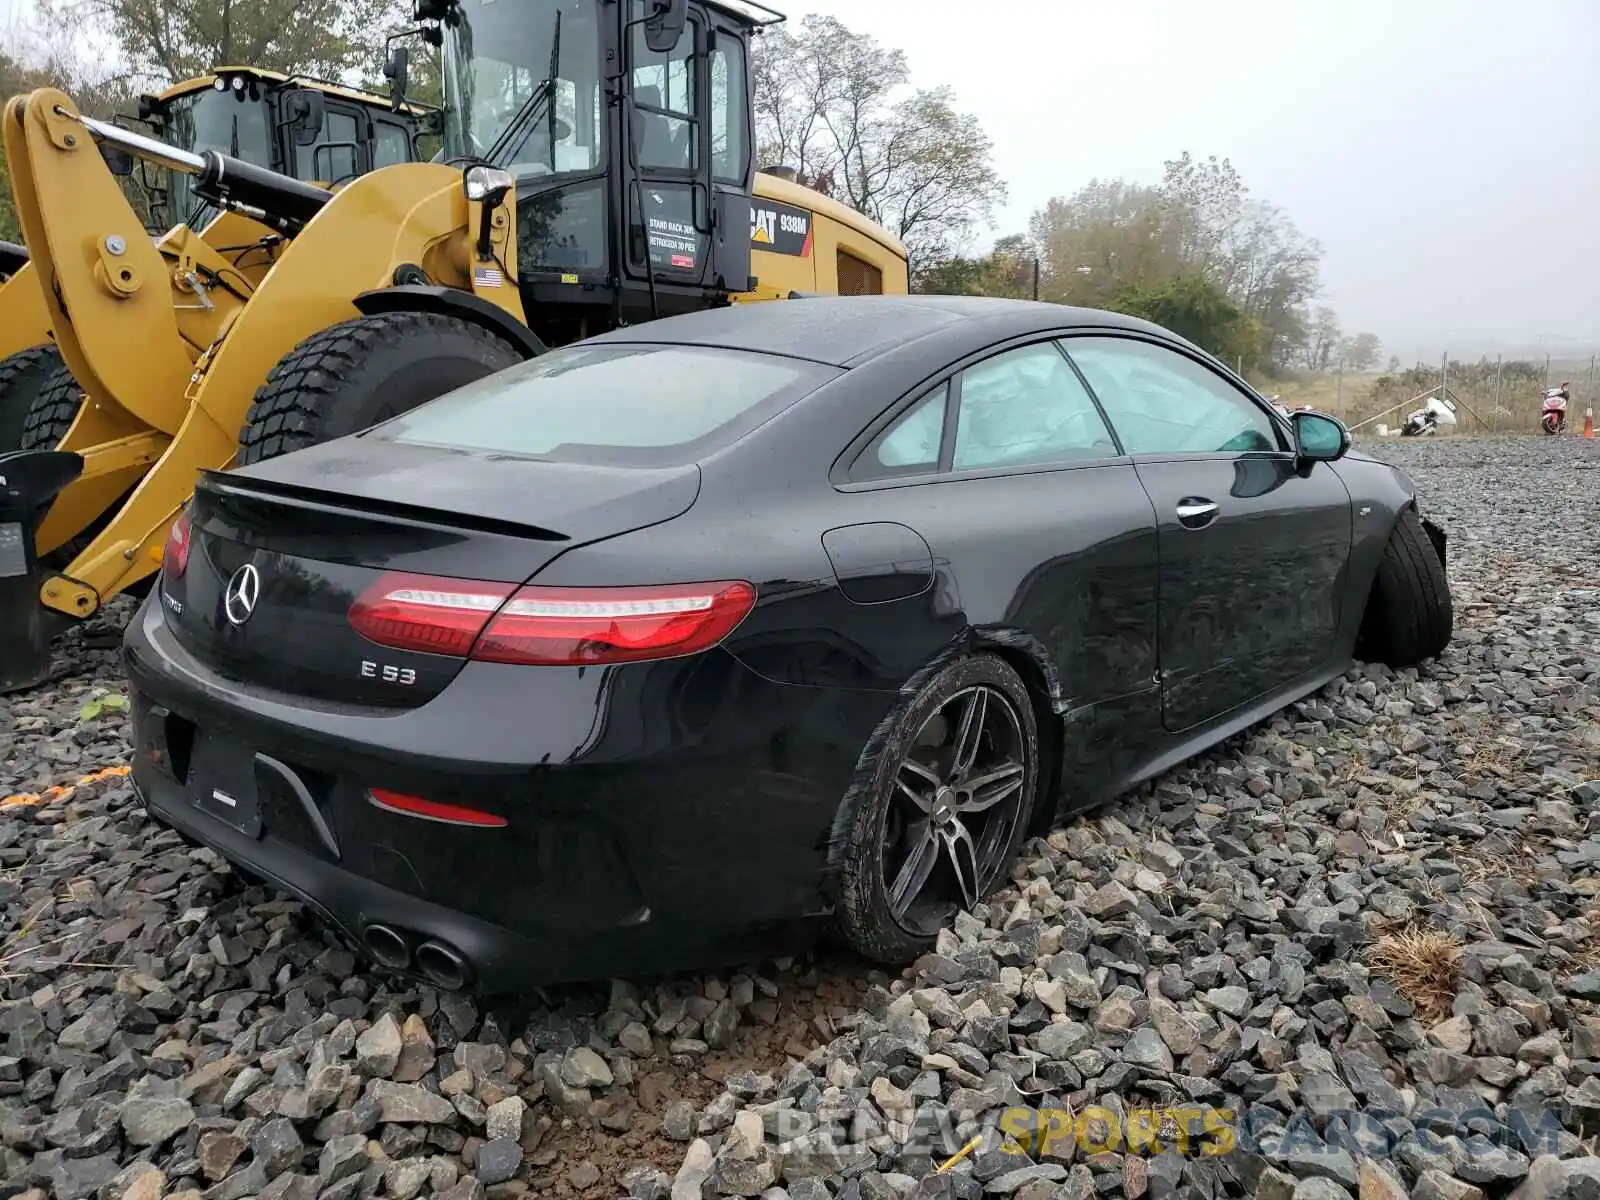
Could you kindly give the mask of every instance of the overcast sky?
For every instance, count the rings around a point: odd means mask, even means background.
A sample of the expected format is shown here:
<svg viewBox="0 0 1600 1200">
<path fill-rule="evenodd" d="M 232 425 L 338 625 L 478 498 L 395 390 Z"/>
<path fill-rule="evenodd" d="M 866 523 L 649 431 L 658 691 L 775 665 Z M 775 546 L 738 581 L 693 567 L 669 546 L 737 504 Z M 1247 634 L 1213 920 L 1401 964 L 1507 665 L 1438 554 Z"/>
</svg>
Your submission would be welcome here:
<svg viewBox="0 0 1600 1200">
<path fill-rule="evenodd" d="M 793 21 L 810 12 L 826 13 L 907 53 L 917 86 L 949 84 L 994 140 L 997 166 L 1011 191 L 994 234 L 1022 231 L 1034 209 L 1098 176 L 1154 182 L 1164 161 L 1184 151 L 1230 158 L 1254 193 L 1279 205 L 1326 249 L 1323 283 L 1347 330 L 1371 330 L 1407 359 L 1549 339 L 1557 353 L 1600 352 L 1600 0 L 887 0 L 774 0 Z"/>
</svg>

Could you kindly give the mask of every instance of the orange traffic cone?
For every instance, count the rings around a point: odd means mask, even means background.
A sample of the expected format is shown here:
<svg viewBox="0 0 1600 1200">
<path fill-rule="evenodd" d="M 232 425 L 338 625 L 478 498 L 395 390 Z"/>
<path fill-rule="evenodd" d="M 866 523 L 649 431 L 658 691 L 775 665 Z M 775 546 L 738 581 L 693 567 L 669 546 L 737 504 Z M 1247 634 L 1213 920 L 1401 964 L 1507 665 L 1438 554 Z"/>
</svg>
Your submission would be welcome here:
<svg viewBox="0 0 1600 1200">
<path fill-rule="evenodd" d="M 1592 439 L 1596 436 L 1594 431 L 1593 410 L 1590 408 L 1586 410 L 1584 429 L 1582 437 Z"/>
</svg>

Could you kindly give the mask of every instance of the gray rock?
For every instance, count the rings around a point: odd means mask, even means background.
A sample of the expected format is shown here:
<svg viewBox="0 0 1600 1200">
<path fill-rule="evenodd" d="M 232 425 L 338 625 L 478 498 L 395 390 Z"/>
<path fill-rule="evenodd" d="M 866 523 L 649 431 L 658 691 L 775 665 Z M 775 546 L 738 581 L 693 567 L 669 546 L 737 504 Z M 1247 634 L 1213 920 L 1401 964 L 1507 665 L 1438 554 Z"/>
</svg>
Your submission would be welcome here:
<svg viewBox="0 0 1600 1200">
<path fill-rule="evenodd" d="M 561 1064 L 560 1072 L 562 1080 L 571 1087 L 580 1088 L 610 1087 L 614 1081 L 614 1074 L 604 1058 L 587 1046 L 579 1046 L 568 1051 Z"/>
<path fill-rule="evenodd" d="M 274 1118 L 261 1124 L 251 1136 L 250 1145 L 255 1162 L 261 1166 L 269 1179 L 300 1166 L 304 1153 L 303 1143 L 292 1122 L 284 1118 Z"/>
<path fill-rule="evenodd" d="M 372 1077 L 388 1078 L 394 1074 L 404 1048 L 400 1026 L 391 1013 L 385 1013 L 357 1038 L 355 1046 L 356 1056 L 356 1068 L 361 1074 Z"/>
<path fill-rule="evenodd" d="M 318 1175 L 324 1188 L 350 1176 L 360 1174 L 369 1163 L 366 1153 L 366 1138 L 360 1134 L 351 1134 L 333 1138 L 323 1146 L 318 1163 Z"/>
<path fill-rule="evenodd" d="M 404 1124 L 447 1124 L 454 1120 L 456 1113 L 449 1100 L 419 1085 L 399 1083 L 380 1079 L 371 1081 L 367 1094 L 377 1102 L 384 1122 Z"/>
<path fill-rule="evenodd" d="M 513 1179 L 522 1163 L 523 1152 L 519 1140 L 508 1137 L 500 1137 L 486 1141 L 479 1149 L 474 1173 L 485 1186 L 491 1186 Z"/>
<path fill-rule="evenodd" d="M 499 1139 L 521 1140 L 526 1105 L 520 1096 L 511 1095 L 487 1107 L 485 1119 L 487 1136 L 490 1140 Z"/>
<path fill-rule="evenodd" d="M 194 1108 L 188 1101 L 175 1096 L 131 1096 L 121 1107 L 120 1118 L 124 1133 L 130 1143 L 137 1146 L 159 1146 L 189 1127 L 194 1119 Z"/>
</svg>

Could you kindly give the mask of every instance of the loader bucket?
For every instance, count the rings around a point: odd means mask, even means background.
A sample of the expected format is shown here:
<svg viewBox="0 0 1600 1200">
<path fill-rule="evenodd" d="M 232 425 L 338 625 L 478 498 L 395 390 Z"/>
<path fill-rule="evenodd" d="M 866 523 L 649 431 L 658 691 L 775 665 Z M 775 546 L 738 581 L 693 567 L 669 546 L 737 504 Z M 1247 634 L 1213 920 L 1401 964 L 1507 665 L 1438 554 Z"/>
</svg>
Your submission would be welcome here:
<svg viewBox="0 0 1600 1200">
<path fill-rule="evenodd" d="M 38 604 L 40 576 L 34 545 L 35 531 L 41 516 L 56 495 L 83 470 L 81 456 L 64 451 L 13 451 L 0 456 L 0 693 L 10 693 L 42 682 L 50 672 L 50 637 L 59 620 Z"/>
</svg>

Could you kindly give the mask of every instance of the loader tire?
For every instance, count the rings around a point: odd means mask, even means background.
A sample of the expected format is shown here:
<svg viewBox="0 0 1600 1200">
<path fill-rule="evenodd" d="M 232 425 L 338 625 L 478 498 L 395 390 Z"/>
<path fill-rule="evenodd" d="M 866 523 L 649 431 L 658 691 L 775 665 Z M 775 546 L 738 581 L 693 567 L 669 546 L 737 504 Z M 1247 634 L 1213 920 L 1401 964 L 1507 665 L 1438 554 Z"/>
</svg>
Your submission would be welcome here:
<svg viewBox="0 0 1600 1200">
<path fill-rule="evenodd" d="M 307 338 L 274 367 L 255 396 L 240 434 L 237 464 L 244 466 L 372 427 L 454 389 L 525 360 L 519 351 L 482 327 L 458 318 L 423 312 L 396 312 L 365 316 L 342 322 Z"/>
<path fill-rule="evenodd" d="M 53 449 L 60 443 L 75 421 L 83 400 L 82 390 L 67 368 L 58 362 L 57 367 L 34 396 L 22 429 L 19 448 L 24 450 Z"/>
<path fill-rule="evenodd" d="M 24 433 L 36 398 L 49 383 L 57 371 L 64 369 L 58 350 L 53 344 L 46 343 L 17 352 L 0 362 L 0 453 L 33 447 L 23 444 Z"/>
</svg>

